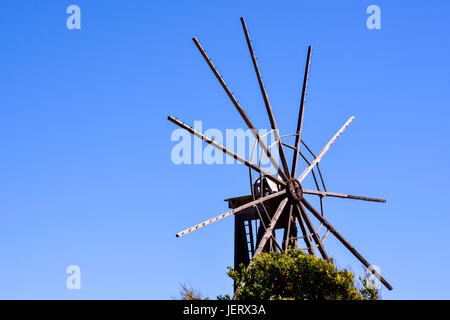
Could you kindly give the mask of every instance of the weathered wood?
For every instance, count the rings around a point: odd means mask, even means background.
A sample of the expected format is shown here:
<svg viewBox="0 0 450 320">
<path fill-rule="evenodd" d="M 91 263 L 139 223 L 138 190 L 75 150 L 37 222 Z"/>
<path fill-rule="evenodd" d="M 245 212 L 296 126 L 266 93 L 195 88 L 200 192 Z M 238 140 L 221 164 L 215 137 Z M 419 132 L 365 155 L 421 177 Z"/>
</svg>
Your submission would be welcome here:
<svg viewBox="0 0 450 320">
<path fill-rule="evenodd" d="M 271 173 L 252 163 L 235 153 L 227 149 L 210 138 L 195 130 L 191 127 L 171 116 L 169 116 L 168 119 L 170 121 L 206 142 L 242 163 L 247 166 L 264 175 L 269 179 L 273 181 L 278 184 L 285 185 L 287 184 L 278 178 L 272 175 Z"/>
<path fill-rule="evenodd" d="M 298 120 L 296 133 L 297 133 L 294 146 L 296 147 L 294 152 L 291 170 L 291 177 L 295 178 L 297 172 L 298 154 L 300 151 L 300 145 L 302 129 L 303 120 L 304 112 L 304 106 L 308 79 L 310 63 L 312 48 L 312 46 L 309 46 L 307 56 L 302 89 L 302 90 Z"/>
<path fill-rule="evenodd" d="M 285 207 L 288 200 L 288 198 L 285 198 L 285 199 L 281 201 L 271 221 L 269 226 L 265 232 L 264 236 L 262 238 L 259 243 L 254 256 L 256 256 L 262 252 L 267 241 L 271 236 L 272 233 L 279 218 Z"/>
<path fill-rule="evenodd" d="M 194 36 L 193 41 L 203 57 L 214 74 L 223 88 L 237 110 L 258 142 L 261 147 L 264 151 L 279 174 L 284 180 L 288 180 L 285 174 L 281 169 L 276 161 L 272 155 L 271 151 L 270 151 L 265 143 L 261 138 L 258 132 L 253 124 L 230 90 L 217 70 L 209 58 L 197 39 Z"/>
<path fill-rule="evenodd" d="M 322 184 L 324 190 L 327 191 L 327 189 L 325 185 L 324 181 L 320 168 L 319 163 L 316 164 L 316 165 Z M 314 158 L 316 158 L 316 156 L 306 144 L 303 139 L 301 142 Z"/>
<path fill-rule="evenodd" d="M 345 238 L 319 213 L 315 210 L 313 206 L 310 204 L 303 198 L 301 201 L 304 206 L 328 229 L 355 257 L 368 269 L 371 265 Z M 375 270 L 372 267 L 372 273 L 390 290 L 392 290 L 392 286 Z"/>
<path fill-rule="evenodd" d="M 309 218 L 307 214 L 304 210 L 301 204 L 297 203 L 296 202 L 296 207 L 298 211 L 301 215 L 305 222 L 305 223 L 318 247 L 318 249 L 322 256 L 324 260 L 329 260 L 328 256 L 322 243 Z"/>
<path fill-rule="evenodd" d="M 346 194 L 337 193 L 324 191 L 308 190 L 303 189 L 303 193 L 307 194 L 311 194 L 323 196 L 335 197 L 353 199 L 365 201 L 370 201 L 375 202 L 386 203 L 386 200 L 384 199 L 375 198 L 359 196 Z"/>
<path fill-rule="evenodd" d="M 257 78 L 261 93 L 263 97 L 264 102 L 271 126 L 273 130 L 274 135 L 277 142 L 280 158 L 286 175 L 289 176 L 289 170 L 283 148 L 282 147 L 278 129 L 276 123 L 268 96 L 264 86 L 260 72 L 254 52 L 253 48 L 246 25 L 243 17 L 240 18 L 249 51 Z"/>
<path fill-rule="evenodd" d="M 304 171 L 298 179 L 301 183 L 304 180 L 307 175 L 313 168 L 322 158 L 329 149 L 330 147 L 335 141 L 349 125 L 354 119 L 353 115 L 341 128 L 325 146 L 319 154 Z"/>
<path fill-rule="evenodd" d="M 236 214 L 245 209 L 253 206 L 273 198 L 278 197 L 286 193 L 286 189 L 284 189 L 280 191 L 258 199 L 254 201 L 252 201 L 246 204 L 234 209 L 213 218 L 205 221 L 192 227 L 180 232 L 176 234 L 177 238 L 185 235 L 200 228 L 217 221 L 229 216 L 233 214 Z"/>
<path fill-rule="evenodd" d="M 309 234 L 306 228 L 305 221 L 303 214 L 298 210 L 297 205 L 294 205 L 294 212 L 297 217 L 298 221 L 299 219 L 299 224 L 302 231 L 304 241 L 306 243 L 309 254 L 315 256 L 315 252 L 314 247 L 311 242 L 311 240 L 309 236 Z"/>
</svg>

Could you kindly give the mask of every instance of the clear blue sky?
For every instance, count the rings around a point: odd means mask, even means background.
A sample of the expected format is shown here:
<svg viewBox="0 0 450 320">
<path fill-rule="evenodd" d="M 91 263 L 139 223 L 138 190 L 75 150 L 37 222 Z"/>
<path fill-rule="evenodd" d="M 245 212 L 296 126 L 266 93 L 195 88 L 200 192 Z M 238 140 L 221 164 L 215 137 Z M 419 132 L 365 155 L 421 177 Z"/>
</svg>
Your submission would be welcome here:
<svg viewBox="0 0 450 320">
<path fill-rule="evenodd" d="M 395 290 L 381 292 L 385 299 L 450 298 L 448 232 L 450 225 L 449 194 L 449 104 L 450 4 L 446 1 L 113 1 L 2 1 L 0 5 L 0 253 L 0 298 L 115 299 L 168 299 L 177 295 L 180 283 L 188 282 L 210 296 L 232 292 L 231 281 L 226 275 L 226 266 L 233 264 L 233 218 L 229 218 L 180 239 L 174 237 L 175 232 L 228 210 L 222 199 L 249 193 L 247 170 L 239 165 L 174 165 L 169 156 L 174 143 L 169 140 L 175 126 L 165 118 L 170 114 L 190 123 L 202 119 L 205 128 L 242 128 L 244 124 L 190 40 L 197 36 L 258 128 L 269 127 L 238 18 L 244 15 L 282 134 L 294 132 L 307 45 L 314 45 L 303 136 L 317 153 L 351 114 L 356 119 L 323 159 L 321 165 L 330 191 L 388 198 L 387 205 L 339 199 L 326 199 L 327 218 L 370 262 L 378 265 Z M 332 239 L 325 245 L 340 265 L 361 274 L 362 266 Z M 66 289 L 66 266 L 74 264 L 81 266 L 82 290 Z M 382 30 L 366 29 L 366 7 L 374 3 L 381 7 Z M 81 6 L 82 30 L 66 29 L 66 7 L 72 4 Z"/>
</svg>

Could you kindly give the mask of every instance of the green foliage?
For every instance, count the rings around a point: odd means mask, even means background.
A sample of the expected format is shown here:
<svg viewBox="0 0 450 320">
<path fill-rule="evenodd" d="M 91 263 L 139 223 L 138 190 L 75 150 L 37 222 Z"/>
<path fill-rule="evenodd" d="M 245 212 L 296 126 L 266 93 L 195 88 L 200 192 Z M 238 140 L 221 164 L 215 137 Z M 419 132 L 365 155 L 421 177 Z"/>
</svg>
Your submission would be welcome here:
<svg viewBox="0 0 450 320">
<path fill-rule="evenodd" d="M 252 259 L 251 265 L 247 268 L 242 265 L 238 271 L 228 266 L 229 272 L 227 273 L 234 281 L 238 288 L 233 298 L 239 300 L 267 300 L 271 299 L 280 300 L 319 300 L 323 299 L 338 300 L 379 300 L 378 291 L 368 288 L 366 280 L 360 279 L 359 290 L 355 284 L 353 274 L 346 269 L 340 270 L 331 262 L 305 254 L 300 250 L 292 249 L 283 254 L 277 252 L 263 253 Z"/>
<path fill-rule="evenodd" d="M 180 292 L 181 300 L 203 300 L 203 299 L 200 292 L 189 285 L 185 284 L 181 284 L 181 290 Z"/>
</svg>

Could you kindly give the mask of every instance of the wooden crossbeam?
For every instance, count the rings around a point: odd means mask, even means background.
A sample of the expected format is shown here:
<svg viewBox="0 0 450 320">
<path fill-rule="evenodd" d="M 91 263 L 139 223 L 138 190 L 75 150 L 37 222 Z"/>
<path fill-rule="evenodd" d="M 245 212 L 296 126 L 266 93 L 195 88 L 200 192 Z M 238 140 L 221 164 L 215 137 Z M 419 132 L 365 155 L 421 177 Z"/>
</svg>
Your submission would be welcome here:
<svg viewBox="0 0 450 320">
<path fill-rule="evenodd" d="M 319 154 L 304 171 L 300 176 L 298 179 L 300 183 L 301 182 L 305 179 L 308 174 L 318 162 L 320 162 L 322 158 L 329 149 L 330 147 L 342 133 L 349 125 L 354 119 L 353 115 L 341 128 L 325 146 Z"/>
<path fill-rule="evenodd" d="M 168 119 L 170 121 L 194 135 L 211 145 L 237 160 L 247 166 L 264 175 L 269 179 L 278 184 L 285 185 L 287 184 L 280 179 L 272 175 L 271 173 L 252 163 L 235 153 L 227 149 L 210 138 L 195 130 L 191 127 L 171 116 L 169 116 Z"/>
<path fill-rule="evenodd" d="M 309 204 L 304 198 L 300 200 L 304 206 L 328 229 L 355 257 L 368 269 L 371 265 L 345 238 L 318 212 L 314 208 L 311 204 Z M 371 268 L 374 275 L 390 290 L 392 290 L 392 286 L 373 268 Z"/>
<path fill-rule="evenodd" d="M 280 176 L 281 176 L 283 180 L 287 180 L 285 173 L 281 169 L 267 146 L 251 121 L 228 87 L 212 62 L 207 55 L 205 51 L 202 47 L 198 40 L 194 36 L 193 41 L 203 57 L 212 71 L 223 88 L 235 107 L 258 142 L 261 147 L 268 157 Z"/>
<path fill-rule="evenodd" d="M 280 196 L 286 193 L 286 192 L 285 188 L 283 190 L 266 196 L 250 202 L 239 207 L 222 214 L 211 219 L 205 221 L 201 223 L 182 231 L 176 234 L 177 238 L 185 235 L 189 233 L 212 223 L 220 220 L 233 214 L 236 214 L 245 209 L 256 205 L 263 202 Z"/>
<path fill-rule="evenodd" d="M 375 202 L 386 203 L 386 200 L 384 199 L 375 198 L 359 196 L 346 194 L 330 192 L 325 191 L 307 190 L 303 189 L 303 193 L 307 194 L 311 194 L 323 196 L 335 197 L 353 199 L 365 201 L 370 201 Z"/>
</svg>

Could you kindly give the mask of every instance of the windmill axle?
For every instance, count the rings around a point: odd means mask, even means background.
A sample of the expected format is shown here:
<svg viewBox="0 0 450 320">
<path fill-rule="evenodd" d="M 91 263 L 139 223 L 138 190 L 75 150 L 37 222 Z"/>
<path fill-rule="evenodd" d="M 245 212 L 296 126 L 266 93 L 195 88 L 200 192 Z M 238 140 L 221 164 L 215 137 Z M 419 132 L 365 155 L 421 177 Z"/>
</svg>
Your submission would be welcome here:
<svg viewBox="0 0 450 320">
<path fill-rule="evenodd" d="M 288 195 L 292 200 L 299 201 L 303 198 L 303 190 L 300 183 L 297 179 L 293 178 L 291 178 L 287 180 L 287 183 Z"/>
</svg>

